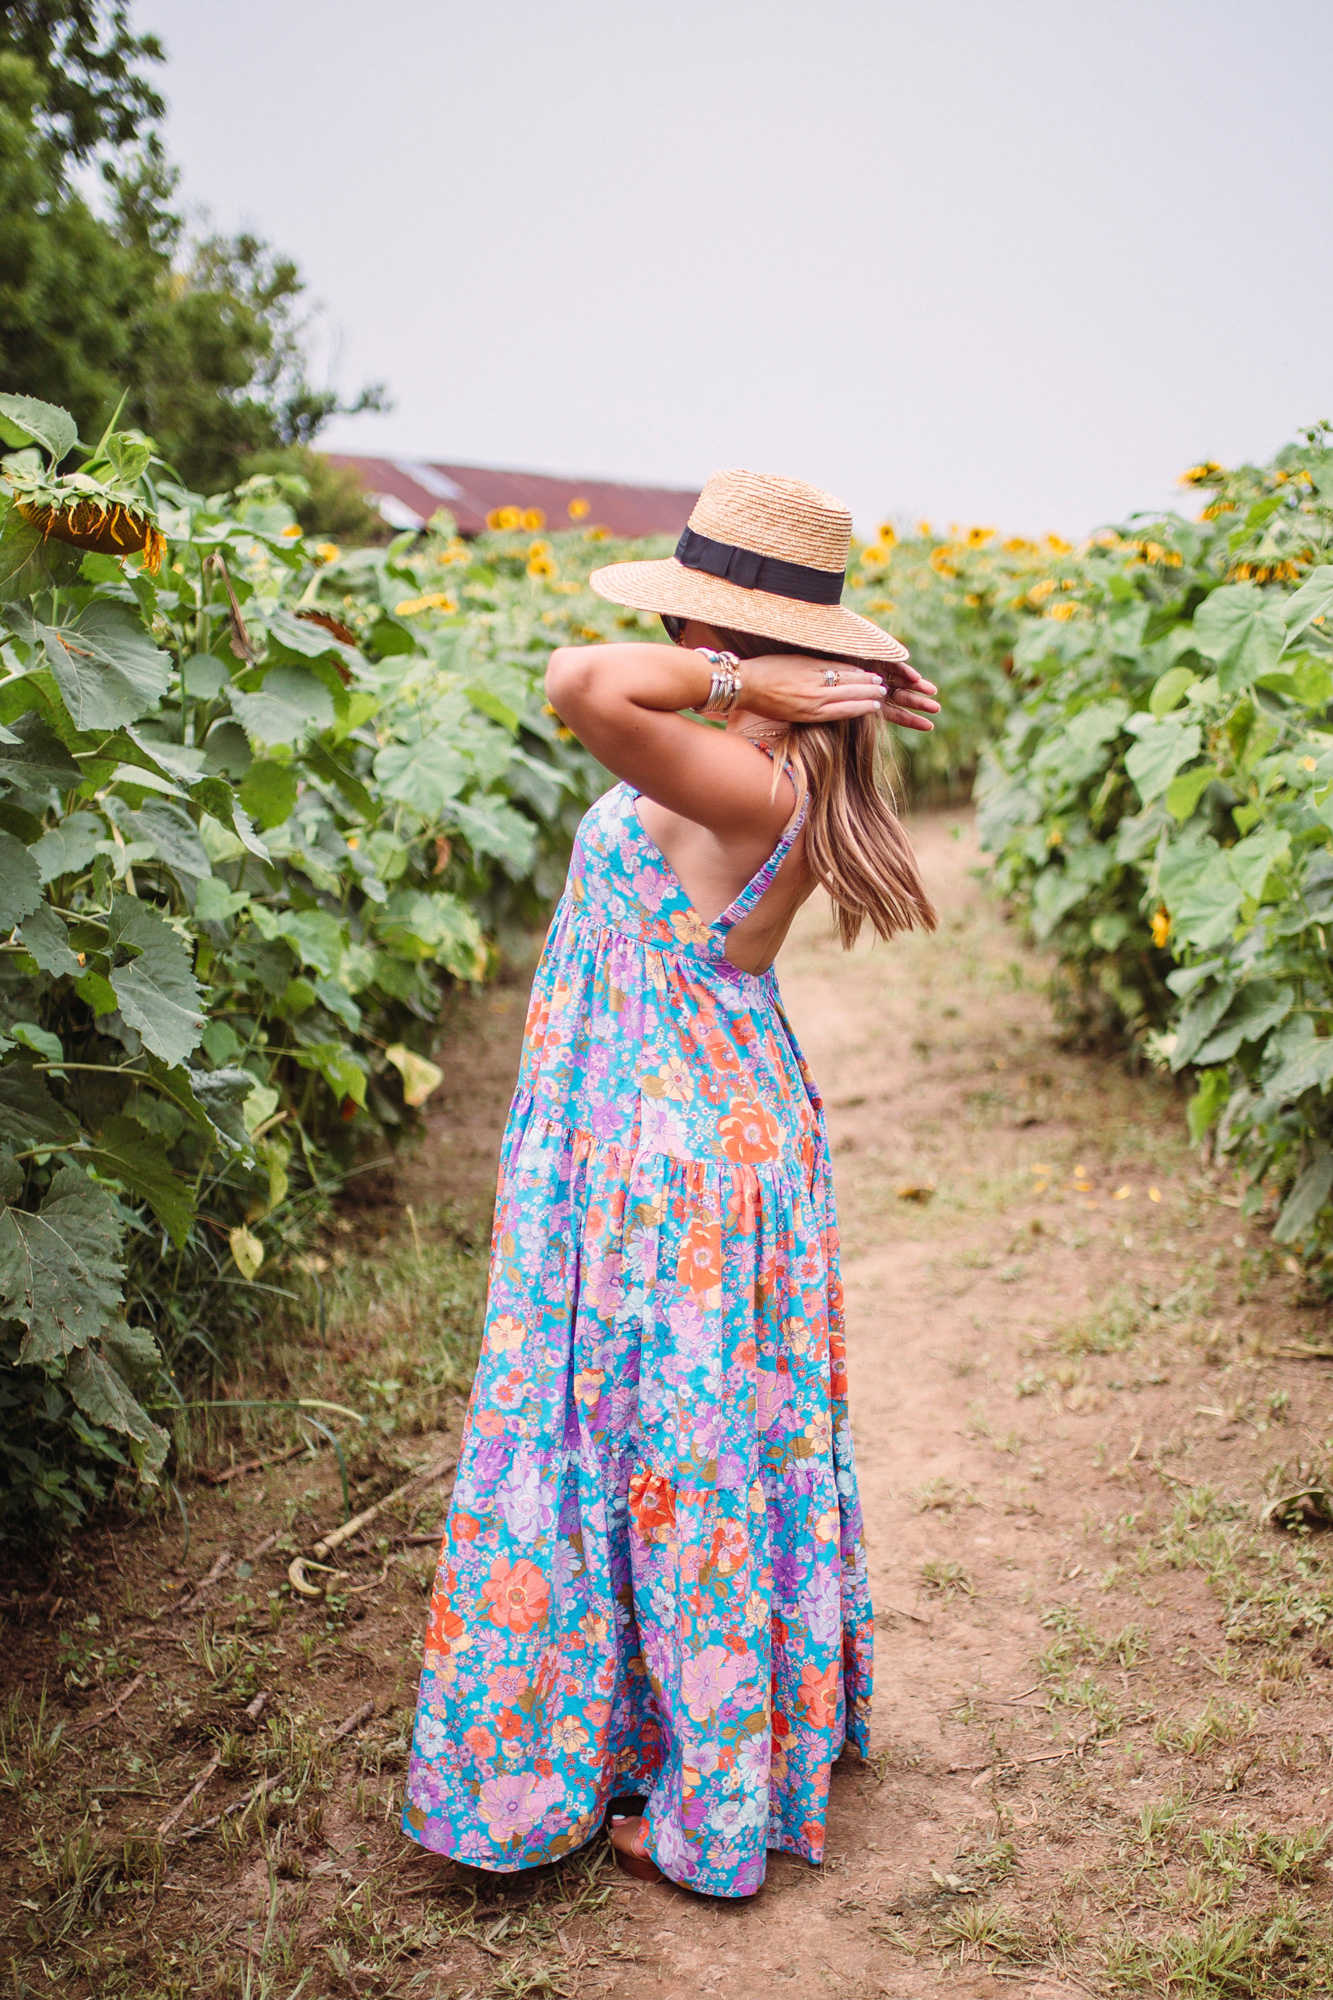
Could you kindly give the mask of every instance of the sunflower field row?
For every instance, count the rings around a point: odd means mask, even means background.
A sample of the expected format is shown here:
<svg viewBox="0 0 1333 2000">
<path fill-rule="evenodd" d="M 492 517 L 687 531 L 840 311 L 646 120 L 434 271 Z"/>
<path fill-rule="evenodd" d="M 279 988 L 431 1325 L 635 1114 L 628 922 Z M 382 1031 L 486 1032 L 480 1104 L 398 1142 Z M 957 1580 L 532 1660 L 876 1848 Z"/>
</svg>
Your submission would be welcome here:
<svg viewBox="0 0 1333 2000">
<path fill-rule="evenodd" d="M 1142 519 L 1054 557 L 1016 605 L 1009 718 L 983 757 L 977 793 L 982 843 L 995 857 L 995 885 L 1028 915 L 1033 931 L 1059 956 L 1067 1005 L 1083 1027 L 1128 1038 L 1166 1069 L 1191 1079 L 1190 1131 L 1243 1172 L 1245 1211 L 1272 1218 L 1275 1237 L 1333 1276 L 1333 865 L 1333 455 L 1328 427 L 1318 426 L 1262 467 L 1197 466 L 1184 476 L 1205 501 L 1200 519 Z"/>
<path fill-rule="evenodd" d="M 530 533 L 461 543 L 446 518 L 432 534 L 349 553 L 299 532 L 289 483 L 257 480 L 218 500 L 185 493 L 136 434 L 110 434 L 87 453 L 64 411 L 18 396 L 1 396 L 0 559 L 0 1522 L 70 1523 L 113 1484 L 152 1482 L 167 1459 L 173 1413 L 246 1325 L 260 1325 L 320 1204 L 346 1168 L 409 1126 L 442 1073 L 432 1062 L 443 985 L 488 977 L 507 931 L 530 927 L 558 893 L 573 827 L 602 778 L 545 707 L 540 685 L 549 646 L 588 628 L 582 583 L 567 592 Z"/>
</svg>

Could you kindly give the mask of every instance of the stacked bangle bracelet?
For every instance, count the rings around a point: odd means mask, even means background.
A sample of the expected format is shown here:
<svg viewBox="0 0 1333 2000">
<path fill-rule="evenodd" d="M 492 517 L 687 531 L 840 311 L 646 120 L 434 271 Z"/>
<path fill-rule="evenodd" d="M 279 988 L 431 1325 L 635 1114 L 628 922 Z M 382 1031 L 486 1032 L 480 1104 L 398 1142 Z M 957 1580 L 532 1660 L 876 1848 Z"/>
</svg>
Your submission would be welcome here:
<svg viewBox="0 0 1333 2000">
<path fill-rule="evenodd" d="M 709 664 L 711 671 L 711 686 L 709 696 L 700 709 L 699 713 L 720 715 L 729 713 L 735 706 L 743 690 L 738 670 L 740 660 L 733 653 L 715 651 L 702 647 L 696 649 Z"/>
</svg>

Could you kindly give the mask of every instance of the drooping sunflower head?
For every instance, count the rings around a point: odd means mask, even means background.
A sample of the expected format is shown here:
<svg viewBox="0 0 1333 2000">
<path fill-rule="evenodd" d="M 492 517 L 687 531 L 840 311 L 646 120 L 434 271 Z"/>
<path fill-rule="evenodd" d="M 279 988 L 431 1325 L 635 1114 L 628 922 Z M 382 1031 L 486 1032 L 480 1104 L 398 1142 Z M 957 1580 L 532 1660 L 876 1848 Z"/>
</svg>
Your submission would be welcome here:
<svg viewBox="0 0 1333 2000">
<path fill-rule="evenodd" d="M 159 571 L 166 548 L 165 537 L 145 511 L 115 499 L 71 494 L 49 502 L 18 500 L 17 511 L 41 531 L 45 538 L 54 538 L 76 547 L 112 555 L 141 554 L 144 568 L 153 575 Z"/>
</svg>

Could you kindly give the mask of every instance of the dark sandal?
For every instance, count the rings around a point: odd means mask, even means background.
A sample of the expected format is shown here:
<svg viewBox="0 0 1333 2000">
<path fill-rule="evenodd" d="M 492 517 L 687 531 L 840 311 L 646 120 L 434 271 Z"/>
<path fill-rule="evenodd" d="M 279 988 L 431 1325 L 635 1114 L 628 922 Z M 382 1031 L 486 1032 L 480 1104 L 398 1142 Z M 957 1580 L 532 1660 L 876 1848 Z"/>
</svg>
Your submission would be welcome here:
<svg viewBox="0 0 1333 2000">
<path fill-rule="evenodd" d="M 636 1879 L 648 1882 L 660 1882 L 665 1879 L 663 1872 L 640 1845 L 643 1835 L 643 1822 L 641 1817 L 612 1818 L 609 1830 L 609 1837 L 617 1865 L 627 1874 Z"/>
</svg>

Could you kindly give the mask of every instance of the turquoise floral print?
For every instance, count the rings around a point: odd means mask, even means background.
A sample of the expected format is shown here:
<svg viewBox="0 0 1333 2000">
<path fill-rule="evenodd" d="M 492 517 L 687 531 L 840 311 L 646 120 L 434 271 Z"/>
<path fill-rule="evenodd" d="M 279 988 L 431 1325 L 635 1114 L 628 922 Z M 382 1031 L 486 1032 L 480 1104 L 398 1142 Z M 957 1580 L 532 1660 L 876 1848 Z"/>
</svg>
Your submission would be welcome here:
<svg viewBox="0 0 1333 2000">
<path fill-rule="evenodd" d="M 484 1337 L 429 1617 L 403 1825 L 424 1847 L 497 1871 L 548 1863 L 592 1838 L 613 1795 L 646 1794 L 645 1846 L 667 1875 L 699 1891 L 743 1897 L 760 1887 L 769 1848 L 821 1859 L 830 1769 L 846 1741 L 868 1749 L 873 1629 L 848 1416 L 835 1213 L 821 1105 L 781 1006 L 774 974 L 741 972 L 725 957 L 728 933 L 771 883 L 801 824 L 799 812 L 765 867 L 715 923 L 703 923 L 639 819 L 636 791 L 618 784 L 585 816 L 533 990 L 520 1077 L 503 1144 Z"/>
</svg>

